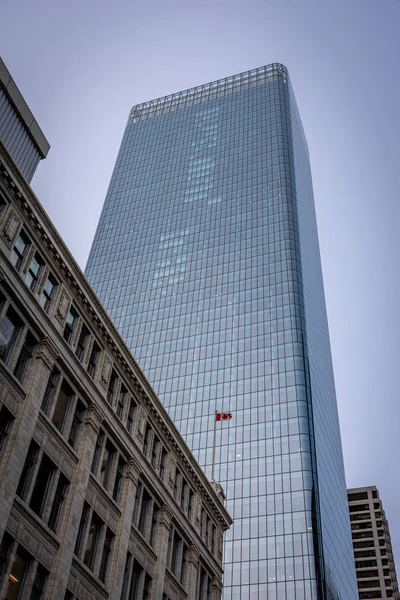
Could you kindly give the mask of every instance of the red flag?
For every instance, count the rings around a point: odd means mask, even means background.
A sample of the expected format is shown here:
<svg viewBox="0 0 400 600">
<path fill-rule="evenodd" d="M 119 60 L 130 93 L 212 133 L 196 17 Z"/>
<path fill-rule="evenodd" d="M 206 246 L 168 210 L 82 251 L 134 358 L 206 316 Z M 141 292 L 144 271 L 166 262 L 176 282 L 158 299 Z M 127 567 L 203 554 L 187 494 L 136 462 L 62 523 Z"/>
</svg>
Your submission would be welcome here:
<svg viewBox="0 0 400 600">
<path fill-rule="evenodd" d="M 232 418 L 232 414 L 230 413 L 218 413 L 217 411 L 216 416 L 216 421 L 227 420 L 228 420 Z"/>
</svg>

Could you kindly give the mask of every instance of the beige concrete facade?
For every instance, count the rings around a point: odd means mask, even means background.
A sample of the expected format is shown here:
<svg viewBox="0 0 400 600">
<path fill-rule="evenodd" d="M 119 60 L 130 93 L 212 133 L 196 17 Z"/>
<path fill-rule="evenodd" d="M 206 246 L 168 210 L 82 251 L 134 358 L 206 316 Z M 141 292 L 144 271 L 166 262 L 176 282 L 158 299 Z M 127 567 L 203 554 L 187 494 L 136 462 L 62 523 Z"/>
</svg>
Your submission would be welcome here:
<svg viewBox="0 0 400 600">
<path fill-rule="evenodd" d="M 0 598 L 58 600 L 219 600 L 221 596 L 223 535 L 232 520 L 220 500 L 219 487 L 208 481 L 82 274 L 33 192 L 15 166 L 4 146 L 0 143 Z"/>
<path fill-rule="evenodd" d="M 348 489 L 348 497 L 356 570 L 357 580 L 360 600 L 393 598 L 395 600 L 400 600 L 394 560 L 388 523 L 383 508 L 378 489 L 374 486 L 359 488 Z"/>
</svg>

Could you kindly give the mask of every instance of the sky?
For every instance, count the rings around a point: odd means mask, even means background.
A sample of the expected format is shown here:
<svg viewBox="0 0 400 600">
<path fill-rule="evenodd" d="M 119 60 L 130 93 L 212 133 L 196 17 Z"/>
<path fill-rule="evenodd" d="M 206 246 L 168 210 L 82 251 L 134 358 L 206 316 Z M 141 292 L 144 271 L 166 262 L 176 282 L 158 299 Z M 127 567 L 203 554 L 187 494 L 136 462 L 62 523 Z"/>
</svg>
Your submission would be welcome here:
<svg viewBox="0 0 400 600">
<path fill-rule="evenodd" d="M 288 67 L 310 149 L 324 280 L 348 488 L 373 484 L 379 488 L 389 522 L 395 554 L 400 569 L 399 451 L 400 399 L 396 382 L 399 372 L 400 292 L 398 259 L 400 255 L 400 184 L 399 180 L 400 134 L 400 0 L 202 0 L 137 1 L 73 0 L 0 0 L 0 53 L 50 143 L 50 154 L 40 165 L 31 185 L 83 270 L 84 269 L 130 108 L 135 104 L 273 62 L 282 62 Z"/>
</svg>

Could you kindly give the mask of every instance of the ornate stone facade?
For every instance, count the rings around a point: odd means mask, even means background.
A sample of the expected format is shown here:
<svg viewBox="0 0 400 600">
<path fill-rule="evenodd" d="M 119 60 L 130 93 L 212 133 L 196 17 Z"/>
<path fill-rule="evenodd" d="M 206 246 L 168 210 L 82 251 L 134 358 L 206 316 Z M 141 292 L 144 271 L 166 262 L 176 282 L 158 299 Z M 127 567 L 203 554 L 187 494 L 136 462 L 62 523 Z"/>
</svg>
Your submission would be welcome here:
<svg viewBox="0 0 400 600">
<path fill-rule="evenodd" d="M 222 536 L 232 522 L 216 491 L 204 475 L 128 350 L 41 206 L 0 143 L 0 497 L 5 499 L 0 506 L 0 597 L 39 597 L 45 600 L 126 600 L 130 598 L 154 600 L 220 600 L 222 585 Z M 34 259 L 40 267 L 38 273 L 30 266 Z"/>
</svg>

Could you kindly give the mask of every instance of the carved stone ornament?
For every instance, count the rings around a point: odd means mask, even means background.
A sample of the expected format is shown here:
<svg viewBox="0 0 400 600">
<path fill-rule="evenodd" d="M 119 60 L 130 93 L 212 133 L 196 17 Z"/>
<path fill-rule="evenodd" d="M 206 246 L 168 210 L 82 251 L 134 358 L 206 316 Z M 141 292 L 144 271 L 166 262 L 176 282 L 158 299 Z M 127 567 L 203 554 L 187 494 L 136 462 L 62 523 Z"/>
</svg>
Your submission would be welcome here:
<svg viewBox="0 0 400 600">
<path fill-rule="evenodd" d="M 35 247 L 32 245 L 31 245 L 23 267 L 22 271 L 24 274 L 27 273 L 29 265 L 30 265 L 35 252 Z"/>
<path fill-rule="evenodd" d="M 105 354 L 103 362 L 101 374 L 100 379 L 102 385 L 106 390 L 108 385 L 111 373 L 112 367 L 112 361 L 111 357 L 107 354 Z"/>
<path fill-rule="evenodd" d="M 140 467 L 137 461 L 134 457 L 130 457 L 125 466 L 124 475 L 126 479 L 130 479 L 136 486 L 137 484 L 139 479 L 140 473 Z"/>
<path fill-rule="evenodd" d="M 195 520 L 195 524 L 199 527 L 200 527 L 201 513 L 202 504 L 201 499 L 199 495 L 196 495 L 196 501 Z"/>
<path fill-rule="evenodd" d="M 46 281 L 49 274 L 50 270 L 48 266 L 46 266 L 44 270 L 43 268 L 43 273 L 41 278 L 40 281 L 39 285 L 37 289 L 37 295 L 40 295 L 42 292 Z"/>
<path fill-rule="evenodd" d="M 69 295 L 65 289 L 63 289 L 57 306 L 56 313 L 56 317 L 62 325 L 63 324 L 64 324 L 68 311 L 70 305 L 71 299 Z"/>
<path fill-rule="evenodd" d="M 140 409 L 140 410 L 138 426 L 138 437 L 140 441 L 144 441 L 145 428 L 147 420 L 147 415 L 143 408 Z"/>
<path fill-rule="evenodd" d="M 53 367 L 55 362 L 59 355 L 59 354 L 56 348 L 48 338 L 44 338 L 39 344 L 36 353 L 36 359 L 42 359 L 50 371 Z"/>
<path fill-rule="evenodd" d="M 101 424 L 104 420 L 104 414 L 100 408 L 96 404 L 92 404 L 87 407 L 86 415 L 85 424 L 91 425 L 97 433 L 100 429 Z"/>
<path fill-rule="evenodd" d="M 2 233 L 2 237 L 9 248 L 11 248 L 13 242 L 18 232 L 21 221 L 15 212 L 11 211 L 9 218 L 7 220 L 6 224 Z"/>
</svg>

